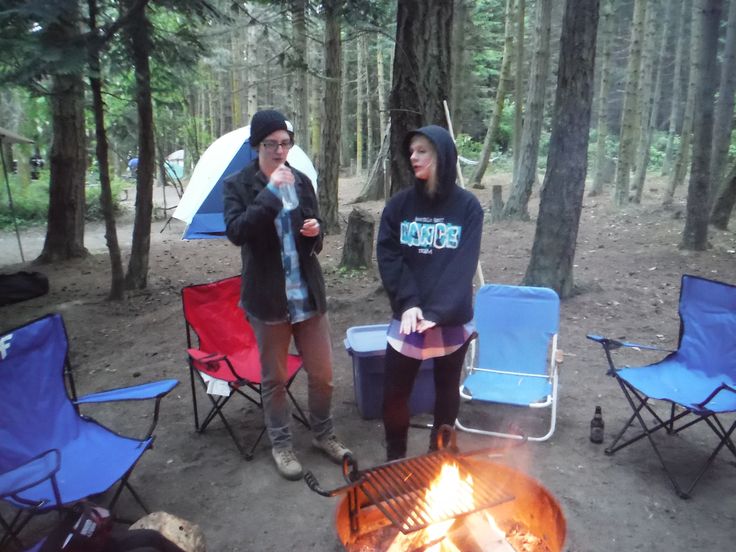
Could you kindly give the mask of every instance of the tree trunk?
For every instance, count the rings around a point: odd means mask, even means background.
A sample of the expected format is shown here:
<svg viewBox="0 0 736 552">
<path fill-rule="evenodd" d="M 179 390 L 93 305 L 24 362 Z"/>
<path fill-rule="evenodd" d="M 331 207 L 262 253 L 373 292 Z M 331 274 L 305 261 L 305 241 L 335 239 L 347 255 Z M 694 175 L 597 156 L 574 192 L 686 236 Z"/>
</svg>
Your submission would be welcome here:
<svg viewBox="0 0 736 552">
<path fill-rule="evenodd" d="M 711 157 L 713 134 L 714 101 L 717 84 L 717 60 L 719 27 L 722 11 L 723 0 L 703 0 L 699 20 L 701 41 L 697 57 L 700 66 L 694 116 L 692 161 L 687 201 L 687 215 L 681 243 L 682 249 L 703 250 L 707 249 L 708 225 L 710 210 Z"/>
<path fill-rule="evenodd" d="M 356 113 L 355 136 L 355 150 L 356 168 L 355 172 L 356 176 L 362 176 L 363 171 L 364 135 L 364 130 L 365 94 L 366 73 L 364 52 L 361 46 L 362 35 L 356 46 L 356 55 L 357 59 L 356 68 Z"/>
<path fill-rule="evenodd" d="M 478 164 L 472 174 L 470 182 L 473 188 L 483 189 L 481 182 L 488 166 L 504 106 L 506 93 L 510 78 L 510 73 L 513 44 L 513 20 L 515 0 L 506 0 L 504 44 L 501 67 L 495 101 L 485 137 L 482 150 Z"/>
<path fill-rule="evenodd" d="M 513 143 L 513 165 L 512 174 L 514 180 L 518 171 L 519 156 L 523 126 L 523 116 L 524 94 L 523 81 L 525 46 L 525 32 L 526 0 L 518 0 L 516 12 L 516 45 L 515 68 L 514 95 L 514 120 Z"/>
<path fill-rule="evenodd" d="M 594 79 L 594 69 L 599 0 L 567 0 L 564 14 L 553 124 L 547 165 L 531 258 L 523 281 L 525 285 L 543 286 L 555 289 L 562 298 L 569 297 L 573 290 L 573 264 L 586 175 L 588 142 Z"/>
<path fill-rule="evenodd" d="M 374 128 L 375 115 L 372 88 L 371 83 L 373 82 L 371 70 L 371 59 L 368 54 L 368 46 L 366 36 L 360 36 L 360 47 L 363 53 L 363 57 L 365 64 L 365 90 L 366 133 L 365 150 L 365 166 L 367 167 L 372 165 L 375 152 L 374 139 L 375 135 Z"/>
<path fill-rule="evenodd" d="M 230 72 L 230 100 L 231 128 L 237 128 L 241 127 L 243 118 L 242 99 L 243 81 L 242 83 L 244 53 L 240 41 L 241 28 L 233 28 L 230 33 L 232 64 Z"/>
<path fill-rule="evenodd" d="M 325 90 L 323 102 L 323 121 L 319 162 L 319 194 L 321 214 L 325 233 L 337 233 L 340 229 L 338 207 L 338 182 L 340 162 L 340 121 L 339 116 L 341 112 L 341 67 L 340 0 L 324 0 L 322 4 L 325 22 L 324 36 L 325 50 Z"/>
<path fill-rule="evenodd" d="M 355 200 L 356 203 L 366 201 L 376 200 L 385 198 L 385 185 L 386 173 L 385 169 L 389 145 L 390 128 L 387 123 L 384 133 L 380 149 L 375 159 L 371 170 L 364 186 L 359 195 Z"/>
<path fill-rule="evenodd" d="M 509 198 L 504 208 L 504 218 L 528 220 L 528 201 L 536 179 L 539 144 L 544 116 L 546 85 L 548 77 L 550 58 L 551 8 L 551 0 L 538 0 L 535 21 L 535 49 L 531 72 L 522 136 L 518 169 L 514 174 L 513 185 Z"/>
<path fill-rule="evenodd" d="M 698 58 L 701 41 L 701 27 L 698 23 L 700 15 L 699 0 L 694 0 L 691 9 L 691 28 L 689 57 L 690 67 L 686 101 L 680 136 L 680 143 L 675 162 L 673 174 L 663 198 L 663 206 L 668 207 L 672 204 L 675 190 L 684 182 L 690 158 L 690 153 L 693 128 L 693 122 L 699 71 Z"/>
<path fill-rule="evenodd" d="M 621 126 L 614 198 L 614 204 L 620 207 L 626 204 L 629 199 L 630 173 L 633 162 L 634 151 L 638 109 L 638 87 L 640 76 L 641 55 L 644 32 L 644 22 L 646 15 L 646 0 L 635 0 L 634 13 L 627 71 L 627 77 L 622 120 Z"/>
<path fill-rule="evenodd" d="M 642 71 L 639 96 L 641 100 L 640 139 L 636 154 L 636 172 L 633 184 L 631 201 L 640 205 L 650 157 L 650 150 L 654 129 L 656 112 L 654 104 L 655 99 L 658 95 L 657 85 L 660 81 L 659 76 L 661 72 L 663 52 L 659 43 L 661 38 L 658 8 L 659 0 L 654 0 L 648 5 L 646 21 L 646 33 L 644 49 L 642 56 Z M 669 1 L 665 18 L 665 27 L 671 25 L 672 2 Z"/>
<path fill-rule="evenodd" d="M 50 107 L 52 121 L 53 139 L 50 156 L 50 187 L 46 238 L 38 262 L 51 262 L 85 256 L 84 237 L 86 151 L 84 108 L 84 83 L 81 75 L 70 73 L 52 75 Z M 55 46 L 78 39 L 80 19 L 79 7 L 76 2 L 71 2 L 67 11 L 43 33 L 42 40 Z"/>
<path fill-rule="evenodd" d="M 683 70 L 689 63 L 690 42 L 688 24 L 692 14 L 692 10 L 688 10 L 684 0 L 675 2 L 680 9 L 676 39 L 676 50 L 674 64 L 674 72 L 672 88 L 672 100 L 668 125 L 668 134 L 661 176 L 666 176 L 670 174 L 674 163 L 675 139 L 682 110 L 681 105 L 682 92 L 684 88 L 682 84 L 682 76 Z"/>
<path fill-rule="evenodd" d="M 596 143 L 596 170 L 592 186 L 589 195 L 594 197 L 602 192 L 607 173 L 606 167 L 609 163 L 608 150 L 609 139 L 608 130 L 608 102 L 611 86 L 611 62 L 614 33 L 613 0 L 602 0 L 604 4 L 601 10 L 601 32 L 599 38 L 600 50 L 599 57 L 600 63 L 598 67 L 600 75 L 600 83 L 598 99 Z"/>
<path fill-rule="evenodd" d="M 465 119 L 467 95 L 462 93 L 467 89 L 468 75 L 472 75 L 472 68 L 467 67 L 468 52 L 470 48 L 465 47 L 468 34 L 467 30 L 471 24 L 469 0 L 453 0 L 454 7 L 453 16 L 452 43 L 452 56 L 451 64 L 452 68 L 451 79 L 452 83 L 451 96 L 447 98 L 452 115 L 454 135 L 458 136 L 462 131 L 462 123 Z"/>
<path fill-rule="evenodd" d="M 714 123 L 711 170 L 712 182 L 716 184 L 712 190 L 716 193 L 722 181 L 727 160 L 734 120 L 734 96 L 736 92 L 736 0 L 731 0 L 729 9 L 725 47 L 722 58 L 721 73 Z"/>
<path fill-rule="evenodd" d="M 372 257 L 375 222 L 371 215 L 368 211 L 355 207 L 349 215 L 340 266 L 349 269 L 364 269 L 369 268 L 372 264 Z"/>
<path fill-rule="evenodd" d="M 453 20 L 453 2 L 427 2 L 423 0 L 398 0 L 396 40 L 393 70 L 392 88 L 389 101 L 391 125 L 390 152 L 391 160 L 391 195 L 410 184 L 408 158 L 403 148 L 403 142 L 408 131 L 424 125 L 435 124 L 446 127 L 443 101 L 450 97 L 451 85 L 451 35 Z"/>
<path fill-rule="evenodd" d="M 258 95 L 256 81 L 257 83 L 256 67 L 254 62 L 257 58 L 259 35 L 258 30 L 255 25 L 248 25 L 246 33 L 246 59 L 248 63 L 246 70 L 245 83 L 247 98 L 246 119 L 249 125 L 251 117 L 258 111 L 258 105 L 257 101 Z"/>
<path fill-rule="evenodd" d="M 724 180 L 714 205 L 710 221 L 716 228 L 723 230 L 727 229 L 729 220 L 735 204 L 736 204 L 736 162 Z"/>
<path fill-rule="evenodd" d="M 681 8 L 682 0 L 670 0 L 665 2 L 665 24 L 662 34 L 659 66 L 658 70 L 659 76 L 659 94 L 655 99 L 655 128 L 662 129 L 666 127 L 669 121 L 669 114 L 671 110 L 671 102 L 674 92 L 674 83 L 673 76 L 669 73 L 674 73 L 674 61 L 677 42 L 680 38 L 676 36 L 681 19 Z"/>
<path fill-rule="evenodd" d="M 294 66 L 295 76 L 293 80 L 293 94 L 295 131 L 297 135 L 298 142 L 309 156 L 311 152 L 309 142 L 309 93 L 307 84 L 308 74 L 308 64 L 307 60 L 308 46 L 305 17 L 306 0 L 291 0 L 293 48 L 291 48 L 292 62 Z"/>
<path fill-rule="evenodd" d="M 103 100 L 100 62 L 97 45 L 93 44 L 90 48 L 90 85 L 92 92 L 93 109 L 95 122 L 96 154 L 99 169 L 100 187 L 100 203 L 105 222 L 105 236 L 110 258 L 111 272 L 111 283 L 108 296 L 109 300 L 124 300 L 124 273 L 121 254 L 117 236 L 108 159 L 109 151 L 104 119 L 104 104 Z M 96 0 L 88 0 L 88 8 L 90 29 L 94 34 L 97 29 L 96 17 L 97 13 L 97 5 Z"/>
<path fill-rule="evenodd" d="M 350 66 L 349 62 L 350 56 L 349 46 L 345 45 L 341 61 L 342 66 L 341 95 L 342 99 L 340 117 L 340 132 L 341 138 L 340 143 L 341 153 L 340 157 L 341 161 L 341 166 L 345 167 L 349 166 L 352 158 L 351 143 L 349 138 L 351 135 L 349 124 L 348 109 L 348 98 L 350 94 Z"/>
<path fill-rule="evenodd" d="M 131 252 L 125 279 L 126 289 L 145 289 L 147 285 L 147 278 L 149 263 L 153 184 L 155 156 L 153 113 L 151 90 L 149 57 L 151 49 L 150 26 L 144 7 L 136 12 L 127 28 L 135 73 L 136 104 L 138 115 L 138 150 L 139 162 L 137 171 L 135 212 Z M 128 10 L 133 4 L 134 0 L 124 0 Z"/>
<path fill-rule="evenodd" d="M 378 105 L 380 126 L 381 130 L 386 129 L 388 122 L 388 107 L 386 103 L 385 92 L 386 88 L 384 67 L 383 52 L 381 45 L 380 35 L 376 42 L 376 57 L 377 83 Z"/>
</svg>

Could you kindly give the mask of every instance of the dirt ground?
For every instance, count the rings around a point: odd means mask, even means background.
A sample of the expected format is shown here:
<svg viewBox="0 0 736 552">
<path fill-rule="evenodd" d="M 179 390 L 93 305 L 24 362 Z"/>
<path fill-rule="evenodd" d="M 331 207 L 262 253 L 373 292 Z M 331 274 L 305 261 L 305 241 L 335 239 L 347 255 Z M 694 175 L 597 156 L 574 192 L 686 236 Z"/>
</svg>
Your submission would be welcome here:
<svg viewBox="0 0 736 552">
<path fill-rule="evenodd" d="M 677 306 L 681 274 L 687 273 L 736 283 L 736 234 L 711 230 L 711 248 L 704 252 L 680 251 L 677 246 L 684 223 L 684 200 L 680 194 L 675 210 L 664 210 L 658 205 L 662 182 L 651 179 L 642 205 L 615 211 L 608 197 L 585 199 L 576 256 L 575 281 L 581 293 L 562 303 L 560 344 L 565 353 L 561 374 L 557 431 L 548 442 L 527 444 L 506 452 L 500 461 L 530 474 L 558 498 L 567 520 L 567 552 L 734 550 L 736 539 L 736 461 L 724 450 L 687 501 L 677 497 L 649 445 L 643 441 L 610 457 L 589 440 L 589 424 L 595 405 L 602 405 L 608 442 L 630 414 L 616 381 L 606 376 L 601 348 L 584 337 L 589 332 L 674 347 L 678 334 Z M 182 383 L 163 402 L 154 449 L 143 456 L 131 479 L 152 510 L 164 510 L 196 523 L 204 530 L 209 552 L 308 550 L 340 551 L 334 528 L 334 511 L 339 499 L 319 497 L 302 482 L 288 482 L 277 475 L 265 442 L 250 463 L 243 460 L 218 422 L 202 435 L 194 431 L 180 288 L 237 274 L 240 266 L 238 249 L 224 240 L 181 242 L 182 223 L 158 220 L 153 223 L 148 290 L 133 293 L 122 305 L 105 301 L 110 270 L 100 225 L 89 225 L 87 243 L 94 254 L 83 260 L 42 267 L 19 263 L 14 233 L 0 234 L 0 271 L 41 270 L 50 278 L 50 294 L 0 309 L 0 330 L 7 330 L 51 311 L 62 312 L 67 326 L 78 387 L 81 393 L 168 377 L 178 378 Z M 353 450 L 362 468 L 384 462 L 380 421 L 362 419 L 356 409 L 351 361 L 342 344 L 348 327 L 386 322 L 390 311 L 374 266 L 363 274 L 338 271 L 344 235 L 329 236 L 321 257 L 327 281 L 335 363 L 334 417 L 338 433 Z M 535 224 L 515 222 L 500 225 L 485 223 L 481 264 L 487 282 L 519 284 L 528 262 Z M 677 437 L 660 437 L 687 477 L 714 446 L 714 436 L 701 424 Z M 130 404 L 88 407 L 85 412 L 125 434 L 138 435 L 146 431 L 152 411 Z M 310 448 L 310 434 L 294 425 L 295 448 L 306 469 L 312 470 L 326 489 L 342 485 L 341 470 Z M 250 406 L 231 404 L 231 416 L 243 441 L 251 441 L 260 429 L 260 413 Z M 509 445 L 504 441 L 461 434 L 457 437 L 462 450 Z M 341 184 L 342 212 L 346 221 L 361 182 L 354 178 Z M 27 259 L 41 251 L 43 231 L 29 231 L 22 235 Z M 409 454 L 426 451 L 427 432 L 412 428 Z M 507 184 L 508 175 L 493 175 L 478 195 L 487 207 L 491 184 Z M 516 412 L 496 409 L 492 417 L 501 425 L 519 423 Z M 124 493 L 119 513 L 134 520 L 142 514 Z M 129 244 L 130 224 L 122 223 L 118 229 L 124 248 Z M 305 381 L 302 375 L 295 384 L 297 398 L 304 399 Z M 361 204 L 378 219 L 381 203 Z M 25 534 L 29 541 L 43 529 L 42 521 Z M 536 194 L 530 204 L 536 210 Z"/>
</svg>

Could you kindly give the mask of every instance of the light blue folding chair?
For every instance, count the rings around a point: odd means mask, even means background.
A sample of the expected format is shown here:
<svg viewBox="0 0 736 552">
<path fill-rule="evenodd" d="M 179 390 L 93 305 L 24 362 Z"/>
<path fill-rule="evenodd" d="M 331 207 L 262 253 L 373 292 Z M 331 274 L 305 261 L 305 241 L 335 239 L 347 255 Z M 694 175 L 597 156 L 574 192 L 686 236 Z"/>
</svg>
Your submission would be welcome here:
<svg viewBox="0 0 736 552">
<path fill-rule="evenodd" d="M 507 405 L 532 409 L 549 409 L 549 428 L 539 435 L 528 435 L 523 431 L 499 431 L 469 426 L 462 409 L 456 425 L 459 430 L 497 437 L 543 441 L 549 439 L 555 431 L 558 393 L 558 374 L 561 352 L 557 350 L 557 338 L 559 323 L 559 297 L 553 289 L 539 287 L 500 285 L 485 285 L 477 293 L 475 301 L 475 322 L 478 338 L 473 344 L 466 376 L 460 387 L 460 395 L 465 402 L 486 405 Z"/>
<path fill-rule="evenodd" d="M 736 286 L 690 275 L 683 275 L 679 302 L 680 334 L 678 349 L 674 351 L 593 335 L 587 337 L 602 344 L 608 365 L 608 374 L 617 380 L 633 413 L 628 419 L 605 452 L 609 455 L 646 437 L 679 496 L 686 499 L 725 445 L 736 457 L 736 447 L 731 437 L 736 429 L 736 421 L 729 422 L 720 415 L 736 412 Z M 719 442 L 686 488 L 680 485 L 653 435 L 663 429 L 671 436 L 693 426 L 704 427 L 703 422 L 714 432 Z M 622 348 L 669 352 L 661 361 L 643 366 L 616 367 L 613 352 Z M 665 401 L 658 405 L 653 401 Z"/>
<path fill-rule="evenodd" d="M 4 534 L 0 541 L 0 551 L 11 541 L 20 544 L 18 534 L 34 514 L 63 509 L 82 499 L 103 493 L 117 485 L 107 507 L 112 510 L 123 488 L 127 488 L 144 510 L 149 512 L 128 481 L 131 472 L 144 452 L 152 446 L 154 429 L 158 419 L 160 401 L 179 381 L 172 379 L 90 394 L 77 400 L 68 359 L 68 340 L 61 315 L 52 314 L 0 335 L 0 468 L 0 498 L 18 510 L 10 522 L 0 517 Z M 155 399 L 152 422 L 145 437 L 139 439 L 121 436 L 79 412 L 79 405 L 111 401 Z M 70 386 L 71 398 L 67 392 L 65 375 Z"/>
</svg>

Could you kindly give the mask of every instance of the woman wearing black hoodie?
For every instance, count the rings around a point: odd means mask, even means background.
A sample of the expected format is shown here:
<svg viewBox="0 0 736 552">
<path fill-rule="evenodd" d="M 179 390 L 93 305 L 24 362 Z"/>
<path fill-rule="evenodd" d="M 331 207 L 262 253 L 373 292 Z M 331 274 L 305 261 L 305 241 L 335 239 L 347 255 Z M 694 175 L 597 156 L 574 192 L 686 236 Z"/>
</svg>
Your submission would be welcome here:
<svg viewBox="0 0 736 552">
<path fill-rule="evenodd" d="M 422 359 L 434 358 L 435 406 L 433 428 L 430 439 L 430 450 L 435 449 L 437 429 L 444 424 L 453 425 L 459 409 L 459 381 L 468 341 L 473 332 L 472 283 L 479 257 L 483 217 L 483 211 L 476 197 L 456 184 L 457 151 L 450 135 L 444 128 L 432 125 L 410 132 L 404 142 L 414 174 L 414 185 L 396 194 L 387 204 L 383 212 L 378 234 L 377 253 L 380 274 L 391 303 L 392 313 L 386 352 L 383 415 L 388 461 L 406 456 L 409 421 L 409 397 Z"/>
</svg>

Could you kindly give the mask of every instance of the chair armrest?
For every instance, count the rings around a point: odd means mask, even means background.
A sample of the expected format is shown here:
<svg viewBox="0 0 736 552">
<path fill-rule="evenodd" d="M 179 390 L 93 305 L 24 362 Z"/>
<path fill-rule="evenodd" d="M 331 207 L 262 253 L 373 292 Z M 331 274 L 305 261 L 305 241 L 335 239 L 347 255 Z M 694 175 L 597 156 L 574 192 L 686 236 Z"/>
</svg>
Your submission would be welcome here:
<svg viewBox="0 0 736 552">
<path fill-rule="evenodd" d="M 58 449 L 51 449 L 6 472 L 0 473 L 0 497 L 10 496 L 23 491 L 53 477 L 59 471 L 61 455 Z"/>
<path fill-rule="evenodd" d="M 224 363 L 234 380 L 239 381 L 242 379 L 235 370 L 227 355 L 222 353 L 209 353 L 198 349 L 190 348 L 187 352 L 191 360 L 198 363 L 201 363 L 207 372 L 213 377 L 217 377 L 216 373 L 221 369 L 221 363 Z M 193 366 L 197 369 L 200 369 L 196 366 Z"/>
<path fill-rule="evenodd" d="M 179 382 L 175 379 L 168 379 L 159 381 L 122 388 L 103 391 L 86 395 L 77 399 L 76 404 L 83 404 L 118 401 L 129 400 L 143 400 L 163 397 L 171 391 Z"/>
<path fill-rule="evenodd" d="M 709 403 L 718 395 L 723 391 L 729 391 L 732 393 L 736 394 L 736 388 L 733 387 L 725 383 L 721 383 L 714 391 L 710 393 L 708 397 L 703 401 L 699 403 L 694 404 L 694 406 L 701 410 L 708 410 L 707 405 Z"/>
<path fill-rule="evenodd" d="M 665 349 L 655 346 L 641 344 L 609 338 L 593 334 L 589 334 L 585 336 L 591 340 L 599 343 L 607 350 L 613 350 L 624 347 L 625 348 L 632 348 L 637 349 L 658 351 L 671 353 L 676 351 L 669 349 Z"/>
</svg>

